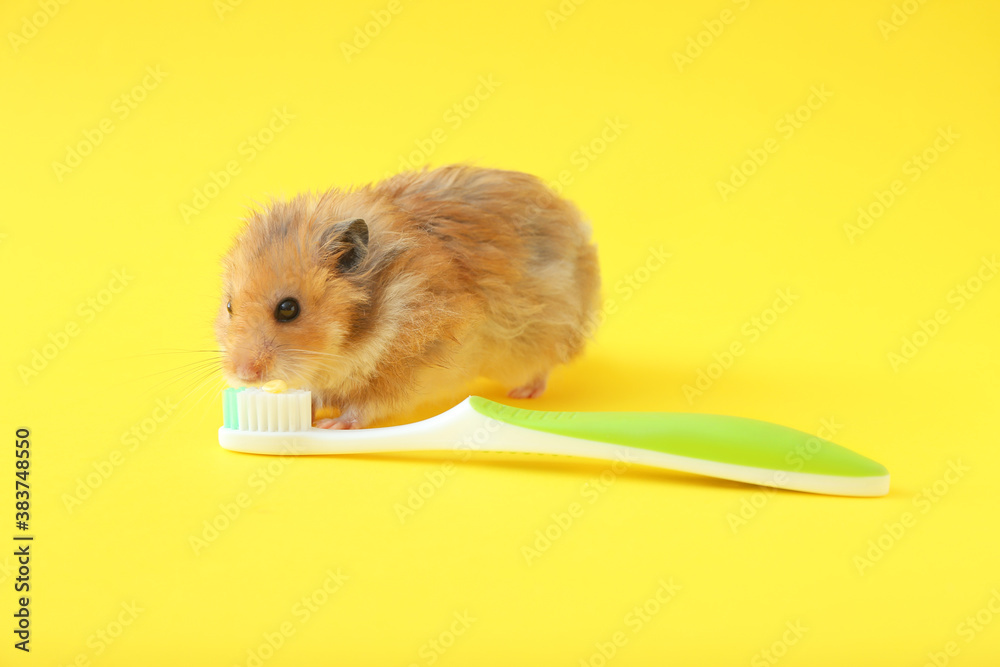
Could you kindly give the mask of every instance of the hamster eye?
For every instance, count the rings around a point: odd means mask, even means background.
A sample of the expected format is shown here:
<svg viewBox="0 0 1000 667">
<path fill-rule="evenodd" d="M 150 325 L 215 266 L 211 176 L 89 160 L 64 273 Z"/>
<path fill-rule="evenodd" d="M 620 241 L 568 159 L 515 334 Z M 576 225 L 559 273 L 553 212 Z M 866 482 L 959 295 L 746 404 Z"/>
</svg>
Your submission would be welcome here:
<svg viewBox="0 0 1000 667">
<path fill-rule="evenodd" d="M 295 298 L 286 298 L 277 305 L 274 315 L 276 320 L 280 322 L 287 322 L 293 320 L 298 316 L 300 309 L 299 304 Z"/>
<path fill-rule="evenodd" d="M 226 307 L 229 314 L 232 315 L 232 308 L 231 301 L 228 301 Z"/>
</svg>

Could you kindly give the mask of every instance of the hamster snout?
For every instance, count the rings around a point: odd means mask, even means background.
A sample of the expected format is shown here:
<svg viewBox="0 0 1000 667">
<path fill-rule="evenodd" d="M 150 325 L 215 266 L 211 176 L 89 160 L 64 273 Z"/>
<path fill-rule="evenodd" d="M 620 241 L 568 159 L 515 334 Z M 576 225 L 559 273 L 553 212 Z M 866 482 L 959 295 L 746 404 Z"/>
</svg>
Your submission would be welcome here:
<svg viewBox="0 0 1000 667">
<path fill-rule="evenodd" d="M 538 178 L 521 173 L 457 165 L 429 171 L 402 173 L 379 184 L 277 201 L 251 215 L 224 261 L 224 288 L 216 323 L 216 335 L 224 351 L 223 367 L 227 380 L 236 385 L 257 384 L 277 379 L 312 391 L 315 407 L 339 408 L 341 417 L 316 424 L 332 428 L 354 428 L 410 409 L 441 392 L 458 393 L 466 382 L 483 375 L 507 385 L 513 398 L 533 398 L 543 393 L 551 368 L 577 356 L 596 320 L 599 286 L 598 256 L 577 208 L 550 191 Z"/>
<path fill-rule="evenodd" d="M 238 380 L 250 384 L 262 383 L 268 381 L 268 375 L 274 362 L 274 349 L 271 345 L 265 344 L 255 348 L 237 347 L 230 351 L 228 360 L 230 366 L 226 370 L 229 374 Z"/>
</svg>

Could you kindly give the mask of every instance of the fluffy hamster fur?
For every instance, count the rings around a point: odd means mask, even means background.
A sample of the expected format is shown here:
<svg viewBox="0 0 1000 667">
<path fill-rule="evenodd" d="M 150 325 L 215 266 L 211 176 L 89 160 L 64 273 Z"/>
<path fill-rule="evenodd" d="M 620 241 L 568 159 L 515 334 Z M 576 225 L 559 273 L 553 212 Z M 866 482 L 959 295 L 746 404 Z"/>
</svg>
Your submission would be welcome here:
<svg viewBox="0 0 1000 667">
<path fill-rule="evenodd" d="M 599 276 L 596 248 L 577 208 L 548 189 L 540 179 L 523 173 L 454 165 L 428 171 L 402 173 L 383 182 L 354 189 L 302 194 L 251 213 L 224 262 L 224 292 L 216 323 L 226 378 L 238 386 L 276 379 L 313 391 L 314 407 L 339 407 L 340 417 L 317 424 L 329 428 L 355 428 L 407 410 L 444 390 L 456 392 L 477 376 L 487 376 L 512 388 L 511 397 L 539 396 L 552 369 L 579 354 L 597 317 Z M 277 321 L 276 305 L 291 297 L 299 302 L 298 316 L 288 321 Z"/>
</svg>

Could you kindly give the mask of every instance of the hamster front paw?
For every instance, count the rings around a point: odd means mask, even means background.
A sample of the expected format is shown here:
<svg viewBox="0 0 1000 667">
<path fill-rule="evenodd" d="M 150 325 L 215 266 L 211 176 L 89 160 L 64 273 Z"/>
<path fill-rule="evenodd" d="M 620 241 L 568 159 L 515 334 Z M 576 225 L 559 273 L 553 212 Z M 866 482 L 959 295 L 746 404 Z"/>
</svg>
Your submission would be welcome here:
<svg viewBox="0 0 1000 667">
<path fill-rule="evenodd" d="M 343 430 L 361 428 L 361 424 L 359 419 L 341 416 L 337 418 L 326 418 L 315 421 L 314 426 L 318 428 L 337 430 Z"/>
<path fill-rule="evenodd" d="M 357 409 L 350 408 L 340 410 L 340 415 L 335 418 L 322 418 L 315 421 L 314 425 L 318 428 L 337 430 L 357 429 L 366 426 L 368 422 L 362 417 Z"/>
</svg>

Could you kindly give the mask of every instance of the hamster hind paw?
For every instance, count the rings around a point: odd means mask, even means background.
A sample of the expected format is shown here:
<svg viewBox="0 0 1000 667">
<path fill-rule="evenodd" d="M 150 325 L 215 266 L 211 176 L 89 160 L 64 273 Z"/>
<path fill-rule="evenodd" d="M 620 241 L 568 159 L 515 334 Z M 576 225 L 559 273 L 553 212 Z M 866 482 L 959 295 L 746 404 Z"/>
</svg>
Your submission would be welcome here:
<svg viewBox="0 0 1000 667">
<path fill-rule="evenodd" d="M 516 399 L 528 399 L 540 397 L 544 392 L 547 386 L 547 375 L 543 375 L 522 386 L 513 389 L 508 393 L 508 397 Z"/>
</svg>

